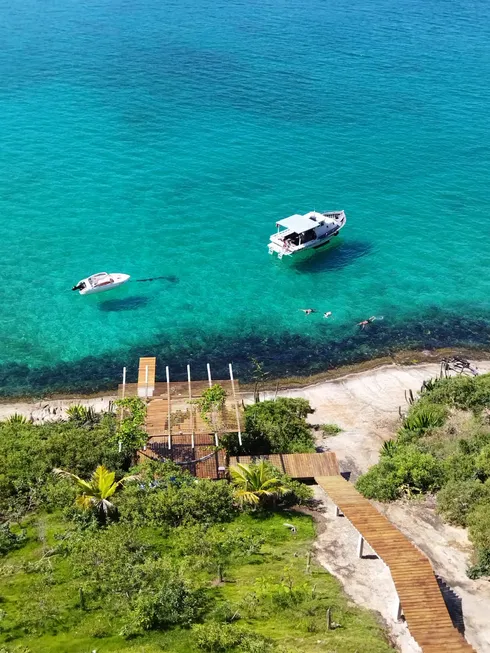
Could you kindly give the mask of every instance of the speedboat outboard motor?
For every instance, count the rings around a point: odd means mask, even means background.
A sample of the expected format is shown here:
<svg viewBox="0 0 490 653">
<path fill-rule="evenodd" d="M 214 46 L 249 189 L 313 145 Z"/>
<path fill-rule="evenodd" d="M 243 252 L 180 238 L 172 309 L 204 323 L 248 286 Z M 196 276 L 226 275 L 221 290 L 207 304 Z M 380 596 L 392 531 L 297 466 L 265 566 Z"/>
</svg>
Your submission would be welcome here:
<svg viewBox="0 0 490 653">
<path fill-rule="evenodd" d="M 84 282 L 79 282 L 78 284 L 72 287 L 72 291 L 83 290 L 86 286 Z"/>
</svg>

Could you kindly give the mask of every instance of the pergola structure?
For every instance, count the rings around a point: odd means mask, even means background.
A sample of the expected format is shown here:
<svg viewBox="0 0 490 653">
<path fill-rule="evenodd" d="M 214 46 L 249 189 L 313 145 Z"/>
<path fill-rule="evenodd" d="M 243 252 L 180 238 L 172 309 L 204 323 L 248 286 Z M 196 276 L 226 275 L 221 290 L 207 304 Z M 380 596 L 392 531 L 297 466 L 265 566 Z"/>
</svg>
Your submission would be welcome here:
<svg viewBox="0 0 490 653">
<path fill-rule="evenodd" d="M 156 382 L 156 359 L 152 357 L 140 358 L 137 383 L 126 383 L 126 367 L 123 372 L 123 383 L 118 386 L 118 397 L 139 396 L 147 401 L 146 429 L 148 436 L 148 441 L 144 449 L 140 452 L 141 456 L 162 460 L 171 460 L 185 467 L 198 477 L 219 478 L 225 475 L 226 469 L 225 453 L 219 449 L 219 433 L 235 433 L 241 445 L 242 421 L 242 409 L 238 380 L 234 379 L 232 364 L 229 364 L 229 379 L 213 381 L 210 367 L 207 363 L 207 381 L 193 381 L 191 377 L 191 367 L 187 364 L 187 381 L 171 381 L 169 366 L 165 368 L 166 382 Z M 222 410 L 212 412 L 208 419 L 201 415 L 196 402 L 212 384 L 219 384 L 226 392 L 226 398 Z"/>
</svg>

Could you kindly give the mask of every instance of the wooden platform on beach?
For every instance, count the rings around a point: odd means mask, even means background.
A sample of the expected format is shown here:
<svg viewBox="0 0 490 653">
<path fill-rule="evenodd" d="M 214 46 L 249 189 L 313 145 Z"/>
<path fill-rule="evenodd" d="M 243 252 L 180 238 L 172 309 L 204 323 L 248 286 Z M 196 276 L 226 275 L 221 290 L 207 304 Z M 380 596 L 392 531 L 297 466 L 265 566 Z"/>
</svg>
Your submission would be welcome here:
<svg viewBox="0 0 490 653">
<path fill-rule="evenodd" d="M 318 485 L 322 487 L 336 506 L 351 523 L 376 554 L 390 569 L 402 611 L 411 634 L 425 653 L 476 653 L 473 648 L 454 627 L 429 559 L 411 543 L 405 536 L 347 481 L 341 476 L 324 476 L 315 478 Z"/>
<path fill-rule="evenodd" d="M 256 463 L 262 460 L 267 460 L 284 473 L 295 479 L 312 479 L 318 476 L 336 476 L 340 475 L 338 462 L 335 453 L 331 452 L 321 452 L 323 453 L 289 454 L 272 454 L 261 456 L 240 456 L 230 457 L 229 465 L 233 466 L 239 463 L 244 464 Z"/>
</svg>

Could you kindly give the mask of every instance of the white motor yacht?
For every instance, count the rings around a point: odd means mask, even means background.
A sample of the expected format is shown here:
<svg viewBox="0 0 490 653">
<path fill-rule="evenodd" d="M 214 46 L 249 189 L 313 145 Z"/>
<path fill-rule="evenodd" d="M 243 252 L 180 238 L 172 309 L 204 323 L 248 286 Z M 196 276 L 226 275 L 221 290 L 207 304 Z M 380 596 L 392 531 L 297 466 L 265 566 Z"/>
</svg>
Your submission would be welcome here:
<svg viewBox="0 0 490 653">
<path fill-rule="evenodd" d="M 319 248 L 328 244 L 332 237 L 336 237 L 347 221 L 344 210 L 321 213 L 313 211 L 303 215 L 296 214 L 277 222 L 277 233 L 270 235 L 269 254 L 277 253 L 279 260 L 284 256 L 290 256 L 306 250 Z"/>
<path fill-rule="evenodd" d="M 102 272 L 93 275 L 78 282 L 72 289 L 74 291 L 78 290 L 81 295 L 85 295 L 103 292 L 116 288 L 124 284 L 130 279 L 130 275 L 119 273 L 112 273 Z"/>
</svg>

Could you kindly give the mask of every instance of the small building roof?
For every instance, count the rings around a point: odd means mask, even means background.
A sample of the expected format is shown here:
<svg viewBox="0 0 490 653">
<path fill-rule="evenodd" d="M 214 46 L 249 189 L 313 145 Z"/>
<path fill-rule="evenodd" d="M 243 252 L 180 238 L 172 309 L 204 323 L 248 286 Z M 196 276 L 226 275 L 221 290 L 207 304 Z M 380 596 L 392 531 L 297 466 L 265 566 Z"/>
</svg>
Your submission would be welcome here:
<svg viewBox="0 0 490 653">
<path fill-rule="evenodd" d="M 330 222 L 334 221 L 326 219 L 324 215 L 318 212 L 312 211 L 304 215 L 295 214 L 287 218 L 278 221 L 276 225 L 284 227 L 293 231 L 298 234 L 303 233 L 317 226 L 324 221 Z"/>
</svg>

